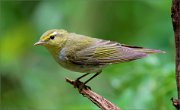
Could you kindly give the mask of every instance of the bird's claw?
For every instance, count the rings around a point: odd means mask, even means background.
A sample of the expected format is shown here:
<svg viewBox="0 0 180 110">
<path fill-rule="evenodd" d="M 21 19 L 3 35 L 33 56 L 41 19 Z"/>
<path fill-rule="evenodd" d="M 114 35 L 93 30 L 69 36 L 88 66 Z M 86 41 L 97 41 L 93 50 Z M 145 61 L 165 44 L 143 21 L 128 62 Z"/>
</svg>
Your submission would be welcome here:
<svg viewBox="0 0 180 110">
<path fill-rule="evenodd" d="M 74 88 L 78 88 L 79 91 L 82 91 L 82 89 L 90 89 L 91 91 L 91 87 L 86 85 L 82 82 L 78 80 L 75 80 L 73 86 L 74 84 Z"/>
<path fill-rule="evenodd" d="M 91 91 L 91 87 L 86 85 L 83 83 L 84 84 L 80 85 L 79 90 L 81 91 L 83 89 L 90 89 Z"/>
<path fill-rule="evenodd" d="M 77 80 L 76 80 L 73 82 L 74 88 L 79 88 L 79 84 L 80 85 L 83 83 L 81 81 Z"/>
</svg>

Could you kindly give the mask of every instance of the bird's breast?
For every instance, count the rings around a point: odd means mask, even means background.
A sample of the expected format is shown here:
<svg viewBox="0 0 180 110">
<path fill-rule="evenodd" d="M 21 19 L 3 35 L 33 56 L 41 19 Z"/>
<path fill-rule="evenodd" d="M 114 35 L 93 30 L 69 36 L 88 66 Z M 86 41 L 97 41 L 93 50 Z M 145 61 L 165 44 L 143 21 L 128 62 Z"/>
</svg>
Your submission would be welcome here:
<svg viewBox="0 0 180 110">
<path fill-rule="evenodd" d="M 57 55 L 55 59 L 57 63 L 58 63 L 63 67 L 69 70 L 79 72 L 86 73 L 90 73 L 97 72 L 101 70 L 103 66 L 101 65 L 80 65 L 70 62 L 66 56 L 66 52 L 65 54 L 66 51 L 65 48 L 64 48 L 60 50 L 58 56 Z"/>
</svg>

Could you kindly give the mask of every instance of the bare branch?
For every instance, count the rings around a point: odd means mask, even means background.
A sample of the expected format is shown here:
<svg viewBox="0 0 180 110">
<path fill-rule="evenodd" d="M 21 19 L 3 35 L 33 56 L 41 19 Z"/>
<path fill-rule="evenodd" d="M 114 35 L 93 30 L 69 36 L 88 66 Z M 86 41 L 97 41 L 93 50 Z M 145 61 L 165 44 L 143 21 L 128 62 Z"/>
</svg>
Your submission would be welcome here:
<svg viewBox="0 0 180 110">
<path fill-rule="evenodd" d="M 92 91 L 88 88 L 81 88 L 81 86 L 83 83 L 79 81 L 78 84 L 77 82 L 75 86 L 75 81 L 71 80 L 67 78 L 66 77 L 66 81 L 78 89 L 80 94 L 81 94 L 85 97 L 86 97 L 97 106 L 101 109 L 104 110 L 120 110 L 120 108 L 119 108 L 106 99 L 96 93 Z"/>
<path fill-rule="evenodd" d="M 173 26 L 174 32 L 175 43 L 176 51 L 176 81 L 177 85 L 178 99 L 173 99 L 172 97 L 172 101 L 173 105 L 178 109 L 176 110 L 179 110 L 180 104 L 180 5 L 179 7 L 180 3 L 180 0 L 172 0 L 172 6 L 171 10 L 172 16 L 171 14 Z"/>
</svg>

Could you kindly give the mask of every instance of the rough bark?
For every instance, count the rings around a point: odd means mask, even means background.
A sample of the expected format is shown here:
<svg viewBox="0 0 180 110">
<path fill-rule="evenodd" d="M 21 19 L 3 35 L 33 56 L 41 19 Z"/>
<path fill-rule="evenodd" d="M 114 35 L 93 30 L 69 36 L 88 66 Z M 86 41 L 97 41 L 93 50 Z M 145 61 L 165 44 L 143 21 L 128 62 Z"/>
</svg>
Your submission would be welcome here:
<svg viewBox="0 0 180 110">
<path fill-rule="evenodd" d="M 180 3 L 180 0 L 172 0 L 172 4 L 171 13 L 172 20 L 174 33 L 175 42 L 176 52 L 176 81 L 177 85 L 178 99 L 173 99 L 172 97 L 172 101 L 173 105 L 178 109 L 176 110 L 179 110 L 180 106 L 180 5 L 179 7 Z"/>
<path fill-rule="evenodd" d="M 87 98 L 97 106 L 101 109 L 104 110 L 120 110 L 120 108 L 119 108 L 106 99 L 94 92 L 88 88 L 81 88 L 81 86 L 83 83 L 79 81 L 79 82 L 75 84 L 75 81 L 71 80 L 67 78 L 66 77 L 66 81 L 78 89 L 80 94 L 81 94 L 85 97 Z"/>
</svg>

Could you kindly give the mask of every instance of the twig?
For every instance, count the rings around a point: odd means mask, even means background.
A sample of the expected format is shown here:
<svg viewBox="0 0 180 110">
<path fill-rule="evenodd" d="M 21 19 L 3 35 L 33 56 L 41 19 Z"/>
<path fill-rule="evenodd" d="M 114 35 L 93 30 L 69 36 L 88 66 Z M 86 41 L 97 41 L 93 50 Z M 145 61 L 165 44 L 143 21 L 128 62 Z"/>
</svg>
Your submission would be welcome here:
<svg viewBox="0 0 180 110">
<path fill-rule="evenodd" d="M 173 99 L 172 97 L 172 102 L 174 106 L 175 106 L 177 110 L 179 110 L 180 104 L 180 5 L 179 7 L 180 3 L 180 0 L 172 0 L 172 6 L 171 10 L 172 16 L 171 14 L 173 26 L 174 32 L 175 41 L 176 53 L 176 81 L 177 85 L 178 99 Z"/>
<path fill-rule="evenodd" d="M 179 110 L 180 106 L 179 107 L 180 101 L 180 100 L 171 98 L 171 99 L 173 106 L 177 108 L 177 110 Z"/>
<path fill-rule="evenodd" d="M 66 77 L 66 81 L 78 89 L 80 94 L 81 94 L 85 97 L 86 97 L 97 106 L 101 109 L 104 110 L 120 110 L 120 108 L 119 108 L 106 99 L 96 93 L 92 91 L 88 88 L 81 88 L 81 86 L 83 83 L 79 81 L 78 84 L 77 82 L 75 86 L 75 81 L 71 80 L 67 78 Z"/>
</svg>

